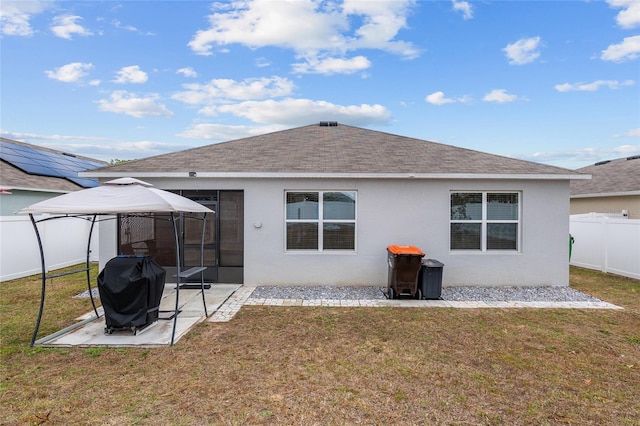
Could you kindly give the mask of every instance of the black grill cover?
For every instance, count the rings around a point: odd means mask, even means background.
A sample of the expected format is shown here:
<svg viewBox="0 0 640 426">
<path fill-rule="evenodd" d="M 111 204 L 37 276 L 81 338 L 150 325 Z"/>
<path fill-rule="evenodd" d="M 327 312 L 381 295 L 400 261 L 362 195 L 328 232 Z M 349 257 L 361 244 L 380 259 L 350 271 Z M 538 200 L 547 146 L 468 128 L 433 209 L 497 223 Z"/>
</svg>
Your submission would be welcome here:
<svg viewBox="0 0 640 426">
<path fill-rule="evenodd" d="M 98 277 L 98 288 L 105 315 L 105 319 L 107 328 L 141 327 L 156 321 L 158 317 L 160 301 L 162 297 L 165 281 L 166 271 L 149 256 L 120 256 L 110 260 Z"/>
</svg>

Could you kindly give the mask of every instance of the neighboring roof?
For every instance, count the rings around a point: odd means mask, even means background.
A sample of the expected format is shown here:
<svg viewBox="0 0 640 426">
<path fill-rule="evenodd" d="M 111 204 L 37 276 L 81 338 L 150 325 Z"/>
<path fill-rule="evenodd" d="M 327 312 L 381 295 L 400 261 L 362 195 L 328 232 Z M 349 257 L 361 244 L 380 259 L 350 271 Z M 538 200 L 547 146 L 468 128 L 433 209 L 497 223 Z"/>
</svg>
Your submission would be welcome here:
<svg viewBox="0 0 640 426">
<path fill-rule="evenodd" d="M 490 177 L 520 176 L 524 178 L 545 177 L 559 179 L 586 178 L 571 170 L 509 158 L 417 139 L 330 122 L 325 122 L 272 133 L 225 142 L 123 163 L 83 173 L 82 176 L 103 177 L 122 176 L 173 177 L 188 176 L 192 171 L 199 177 L 380 177 L 413 177 L 420 178 L 457 177 Z"/>
<path fill-rule="evenodd" d="M 592 179 L 588 181 L 579 181 L 571 182 L 570 187 L 570 193 L 573 198 L 579 198 L 605 196 L 640 195 L 640 155 L 626 157 L 613 160 L 599 162 L 576 170 L 581 173 L 588 173 L 592 175 Z"/>
<path fill-rule="evenodd" d="M 58 151 L 22 142 L 0 137 L 0 187 L 12 189 L 45 191 L 49 192 L 63 192 L 76 191 L 84 187 L 98 185 L 96 180 L 89 181 L 85 178 L 79 178 L 77 172 L 84 170 L 84 164 L 99 165 L 107 165 L 106 162 L 87 157 L 71 155 Z M 30 173 L 19 166 L 21 159 L 14 152 L 14 147 L 25 148 L 20 154 L 29 157 L 33 157 L 32 153 L 44 156 L 50 161 L 60 158 L 64 164 L 58 164 L 54 167 L 64 167 L 66 172 L 47 171 Z M 28 158 L 33 167 L 35 158 Z M 50 176 L 56 173 L 60 176 Z M 62 176 L 63 173 L 68 177 Z"/>
</svg>

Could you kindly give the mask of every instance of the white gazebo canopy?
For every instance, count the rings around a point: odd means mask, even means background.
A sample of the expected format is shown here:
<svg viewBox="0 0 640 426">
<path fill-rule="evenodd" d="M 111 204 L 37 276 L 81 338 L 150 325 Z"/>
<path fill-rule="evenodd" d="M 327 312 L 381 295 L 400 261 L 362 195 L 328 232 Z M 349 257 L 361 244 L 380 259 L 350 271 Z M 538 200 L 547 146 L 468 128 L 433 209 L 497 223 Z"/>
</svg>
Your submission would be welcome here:
<svg viewBox="0 0 640 426">
<path fill-rule="evenodd" d="M 214 211 L 194 201 L 174 193 L 154 188 L 149 183 L 133 178 L 126 177 L 109 181 L 100 186 L 60 195 L 31 205 L 22 209 L 17 213 L 28 213 L 33 224 L 39 246 L 42 268 L 41 278 L 42 284 L 40 308 L 36 325 L 32 338 L 31 347 L 35 344 L 43 312 L 47 278 L 54 277 L 46 275 L 46 265 L 42 241 L 37 224 L 43 221 L 72 216 L 77 217 L 93 217 L 87 245 L 86 267 L 81 270 L 55 275 L 60 276 L 80 272 L 86 272 L 89 293 L 96 317 L 99 317 L 91 290 L 89 255 L 92 231 L 97 216 L 104 215 L 114 216 L 118 214 L 143 215 L 157 213 L 165 213 L 171 216 L 176 247 L 177 285 L 171 344 L 174 343 L 179 306 L 180 279 L 191 274 L 200 273 L 203 305 L 206 316 L 207 311 L 204 293 L 204 279 L 202 273 L 205 269 L 202 258 L 204 239 L 204 218 L 202 220 L 203 224 L 201 244 L 201 264 L 199 268 L 193 268 L 183 273 L 180 266 L 180 252 L 176 222 L 176 213 L 203 213 L 203 217 Z M 33 214 L 51 214 L 55 216 L 36 220 Z"/>
<path fill-rule="evenodd" d="M 116 214 L 174 212 L 212 213 L 212 210 L 192 200 L 170 192 L 154 188 L 149 183 L 133 178 L 121 178 L 106 182 L 104 185 L 65 194 L 42 201 L 21 209 L 18 213 L 82 214 Z"/>
</svg>

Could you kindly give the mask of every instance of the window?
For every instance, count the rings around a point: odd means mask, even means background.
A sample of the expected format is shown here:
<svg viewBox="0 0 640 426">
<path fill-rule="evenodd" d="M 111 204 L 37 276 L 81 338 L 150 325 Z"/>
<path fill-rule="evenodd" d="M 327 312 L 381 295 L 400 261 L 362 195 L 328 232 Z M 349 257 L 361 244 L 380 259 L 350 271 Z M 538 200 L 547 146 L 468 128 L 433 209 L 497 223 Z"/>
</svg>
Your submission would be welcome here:
<svg viewBox="0 0 640 426">
<path fill-rule="evenodd" d="M 520 221 L 520 194 L 516 192 L 451 192 L 450 226 L 450 250 L 474 250 L 483 252 L 496 250 L 519 251 Z"/>
<path fill-rule="evenodd" d="M 307 250 L 320 251 L 343 250 L 355 251 L 356 203 L 356 191 L 306 191 L 304 192 L 286 192 L 286 250 Z"/>
</svg>

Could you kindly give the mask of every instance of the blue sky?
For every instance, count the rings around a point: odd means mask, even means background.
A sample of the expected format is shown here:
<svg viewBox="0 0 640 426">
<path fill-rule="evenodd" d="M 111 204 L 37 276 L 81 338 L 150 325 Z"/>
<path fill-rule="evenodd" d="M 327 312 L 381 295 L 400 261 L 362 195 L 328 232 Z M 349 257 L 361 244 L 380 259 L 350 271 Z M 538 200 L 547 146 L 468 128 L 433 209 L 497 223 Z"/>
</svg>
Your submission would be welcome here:
<svg viewBox="0 0 640 426">
<path fill-rule="evenodd" d="M 194 1 L 1 1 L 1 50 L 0 131 L 2 136 L 104 160 L 140 158 L 325 121 L 331 121 L 569 168 L 583 167 L 597 161 L 640 154 L 640 0 L 578 1 L 382 1 L 263 0 L 226 2 Z"/>
</svg>

